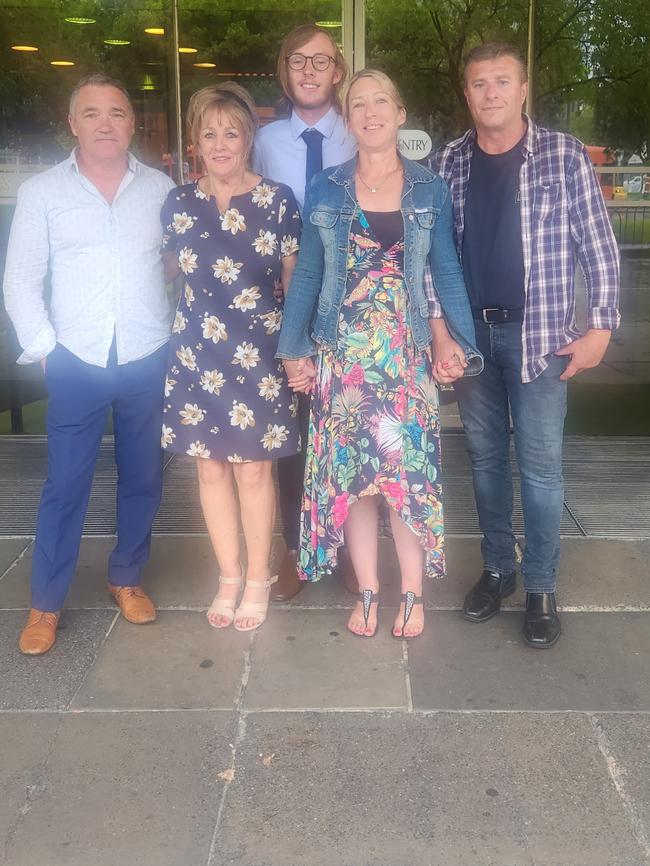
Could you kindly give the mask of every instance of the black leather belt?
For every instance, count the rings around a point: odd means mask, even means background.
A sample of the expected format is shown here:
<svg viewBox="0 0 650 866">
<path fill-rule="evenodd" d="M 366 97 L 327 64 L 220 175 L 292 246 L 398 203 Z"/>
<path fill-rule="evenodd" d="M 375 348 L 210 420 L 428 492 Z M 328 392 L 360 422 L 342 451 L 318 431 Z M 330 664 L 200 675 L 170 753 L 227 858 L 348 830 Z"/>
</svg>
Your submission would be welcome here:
<svg viewBox="0 0 650 866">
<path fill-rule="evenodd" d="M 515 309 L 489 308 L 482 309 L 472 309 L 474 319 L 490 324 L 517 322 L 523 322 L 523 308 Z"/>
</svg>

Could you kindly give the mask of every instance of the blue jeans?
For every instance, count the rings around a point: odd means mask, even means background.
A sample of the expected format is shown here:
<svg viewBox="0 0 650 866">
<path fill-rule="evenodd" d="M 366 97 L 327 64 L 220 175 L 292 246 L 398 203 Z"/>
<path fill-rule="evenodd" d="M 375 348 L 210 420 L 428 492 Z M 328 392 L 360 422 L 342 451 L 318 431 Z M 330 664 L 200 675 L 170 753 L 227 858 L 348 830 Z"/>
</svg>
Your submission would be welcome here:
<svg viewBox="0 0 650 866">
<path fill-rule="evenodd" d="M 457 381 L 455 388 L 472 464 L 473 482 L 480 527 L 483 534 L 482 551 L 485 567 L 503 573 L 515 569 L 515 538 L 512 528 L 513 491 L 509 457 L 510 415 L 513 423 L 515 449 L 521 482 L 521 496 L 525 533 L 525 550 L 521 567 L 525 589 L 529 592 L 550 592 L 555 590 L 560 545 L 559 536 L 563 507 L 562 444 L 567 398 L 566 383 L 559 379 L 567 364 L 565 357 L 550 356 L 548 368 L 533 382 L 521 382 L 521 323 L 490 324 L 476 322 L 477 345 L 485 359 L 485 367 L 481 375 Z"/>
<path fill-rule="evenodd" d="M 32 606 L 40 610 L 57 611 L 61 609 L 75 570 L 96 459 L 109 411 L 112 409 L 115 440 L 115 456 L 118 473 L 117 498 L 117 545 L 109 557 L 108 578 L 113 585 L 132 586 L 140 583 L 140 569 L 149 558 L 152 524 L 161 500 L 163 468 L 160 440 L 167 347 L 163 346 L 147 358 L 117 366 L 113 345 L 107 368 L 86 364 L 59 343 L 47 358 L 45 378 L 49 396 L 47 419 L 48 441 L 48 472 L 39 507 L 31 578 Z"/>
</svg>

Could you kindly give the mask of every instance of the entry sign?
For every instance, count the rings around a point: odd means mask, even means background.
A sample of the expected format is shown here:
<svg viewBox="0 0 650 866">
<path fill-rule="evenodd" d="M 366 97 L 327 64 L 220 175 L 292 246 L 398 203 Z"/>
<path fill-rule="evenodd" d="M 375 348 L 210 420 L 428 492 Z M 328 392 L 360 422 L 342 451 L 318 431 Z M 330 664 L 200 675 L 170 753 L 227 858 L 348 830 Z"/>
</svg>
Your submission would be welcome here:
<svg viewBox="0 0 650 866">
<path fill-rule="evenodd" d="M 426 132 L 419 130 L 398 130 L 398 147 L 402 155 L 408 159 L 415 160 L 420 160 L 425 158 L 430 154 L 432 147 L 432 141 L 430 137 Z"/>
</svg>

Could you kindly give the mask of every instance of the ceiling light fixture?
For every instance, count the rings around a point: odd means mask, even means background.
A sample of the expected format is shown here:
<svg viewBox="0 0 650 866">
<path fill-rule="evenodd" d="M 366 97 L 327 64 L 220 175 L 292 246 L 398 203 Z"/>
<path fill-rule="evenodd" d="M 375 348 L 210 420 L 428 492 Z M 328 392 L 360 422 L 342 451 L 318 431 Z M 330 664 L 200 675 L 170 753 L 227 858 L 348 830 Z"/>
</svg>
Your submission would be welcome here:
<svg viewBox="0 0 650 866">
<path fill-rule="evenodd" d="M 338 28 L 342 26 L 342 21 L 326 20 L 324 21 L 317 21 L 316 25 L 322 28 L 329 29 L 333 29 Z"/>
<path fill-rule="evenodd" d="M 81 25 L 87 25 L 96 23 L 96 19 L 85 17 L 66 17 L 65 20 L 68 23 L 76 24 Z"/>
<path fill-rule="evenodd" d="M 50 65 L 61 67 L 71 67 L 76 66 L 74 62 L 66 60 L 55 60 L 50 62 Z"/>
<path fill-rule="evenodd" d="M 131 44 L 130 40 L 116 39 L 104 39 L 104 43 L 111 46 L 123 46 Z"/>
<path fill-rule="evenodd" d="M 198 53 L 198 49 L 189 47 L 179 47 L 178 51 L 182 54 L 194 54 Z"/>
<path fill-rule="evenodd" d="M 163 36 L 165 35 L 165 30 L 161 27 L 149 27 L 145 28 L 144 32 L 150 35 Z"/>
<path fill-rule="evenodd" d="M 216 63 L 210 62 L 201 62 L 193 64 L 194 67 L 201 68 L 216 68 Z"/>
<path fill-rule="evenodd" d="M 39 51 L 38 47 L 29 45 L 11 45 L 12 50 L 22 52 L 35 52 Z"/>
</svg>

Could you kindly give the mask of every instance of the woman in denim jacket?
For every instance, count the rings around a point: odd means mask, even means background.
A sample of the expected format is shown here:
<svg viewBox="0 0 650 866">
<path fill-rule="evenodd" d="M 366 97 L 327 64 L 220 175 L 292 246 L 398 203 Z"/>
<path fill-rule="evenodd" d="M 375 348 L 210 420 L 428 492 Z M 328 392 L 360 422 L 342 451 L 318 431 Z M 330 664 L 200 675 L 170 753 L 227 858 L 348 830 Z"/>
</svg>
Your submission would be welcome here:
<svg viewBox="0 0 650 866">
<path fill-rule="evenodd" d="M 307 194 L 300 254 L 287 296 L 277 356 L 283 360 L 293 390 L 312 393 L 299 569 L 303 578 L 314 581 L 333 570 L 344 534 L 360 587 L 359 600 L 347 626 L 357 636 L 373 637 L 377 629 L 378 575 L 378 504 L 381 497 L 387 502 L 401 573 L 402 599 L 392 634 L 401 639 L 421 635 L 424 625 L 422 590 L 423 572 L 430 576 L 444 575 L 438 400 L 436 383 L 446 383 L 481 370 L 483 361 L 474 344 L 473 320 L 452 237 L 452 214 L 448 189 L 440 177 L 414 162 L 399 157 L 396 132 L 407 116 L 395 84 L 383 73 L 367 69 L 353 76 L 344 99 L 344 116 L 359 145 L 358 158 L 314 177 Z M 437 290 L 429 301 L 423 288 L 425 267 L 430 267 Z"/>
</svg>

